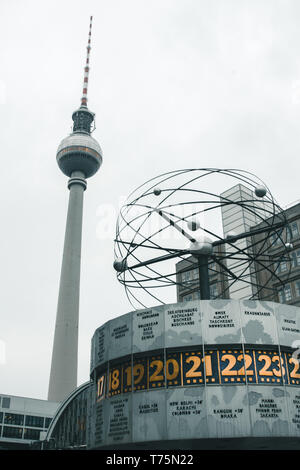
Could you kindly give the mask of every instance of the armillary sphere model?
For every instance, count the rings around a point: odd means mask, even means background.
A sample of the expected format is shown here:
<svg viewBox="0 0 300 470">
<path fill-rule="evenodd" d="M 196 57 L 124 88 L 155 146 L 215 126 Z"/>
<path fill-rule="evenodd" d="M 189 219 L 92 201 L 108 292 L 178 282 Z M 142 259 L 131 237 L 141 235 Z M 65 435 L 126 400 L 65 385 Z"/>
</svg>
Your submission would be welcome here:
<svg viewBox="0 0 300 470">
<path fill-rule="evenodd" d="M 197 269 L 199 299 L 210 299 L 210 276 L 220 271 L 226 278 L 225 286 L 215 298 L 229 298 L 230 290 L 235 283 L 250 285 L 252 293 L 248 299 L 267 299 L 271 292 L 275 283 L 282 284 L 281 280 L 277 275 L 279 265 L 283 262 L 290 268 L 289 252 L 292 248 L 285 213 L 276 202 L 266 184 L 250 172 L 234 169 L 201 168 L 175 170 L 152 178 L 140 186 L 129 195 L 118 216 L 116 231 L 114 268 L 120 283 L 124 285 L 128 299 L 134 308 L 148 308 L 150 302 L 167 303 L 160 293 L 159 288 L 167 288 L 173 286 L 172 293 L 174 299 L 174 287 L 185 286 L 185 282 L 176 273 L 176 262 L 185 260 L 190 269 Z M 247 230 L 226 232 L 222 224 L 227 213 L 232 218 L 242 217 L 248 222 Z M 238 197 L 226 196 L 226 190 L 235 186 L 239 187 Z M 269 250 L 272 245 L 277 246 L 276 250 Z"/>
</svg>

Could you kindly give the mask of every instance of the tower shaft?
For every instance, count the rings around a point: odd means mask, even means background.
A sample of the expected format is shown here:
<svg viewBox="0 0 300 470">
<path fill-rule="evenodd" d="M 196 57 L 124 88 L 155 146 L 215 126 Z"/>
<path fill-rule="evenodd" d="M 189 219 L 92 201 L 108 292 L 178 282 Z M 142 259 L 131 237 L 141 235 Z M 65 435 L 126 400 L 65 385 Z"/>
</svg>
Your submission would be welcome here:
<svg viewBox="0 0 300 470">
<path fill-rule="evenodd" d="M 56 402 L 61 402 L 77 387 L 78 338 L 79 303 L 80 283 L 81 246 L 82 230 L 83 196 L 86 185 L 85 175 L 80 171 L 74 171 L 68 183 L 69 191 L 69 201 L 65 235 L 63 256 L 61 272 L 55 330 L 49 386 L 48 396 L 48 400 Z"/>
</svg>

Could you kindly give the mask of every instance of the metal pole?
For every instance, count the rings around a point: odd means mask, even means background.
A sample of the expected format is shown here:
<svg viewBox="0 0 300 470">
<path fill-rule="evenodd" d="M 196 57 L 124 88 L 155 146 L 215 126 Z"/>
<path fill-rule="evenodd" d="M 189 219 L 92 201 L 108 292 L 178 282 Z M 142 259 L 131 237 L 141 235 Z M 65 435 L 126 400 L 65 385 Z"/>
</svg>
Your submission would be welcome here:
<svg viewBox="0 0 300 470">
<path fill-rule="evenodd" d="M 210 286 L 209 281 L 208 260 L 210 258 L 206 255 L 199 255 L 197 256 L 198 262 L 199 278 L 200 292 L 200 299 L 203 300 L 210 300 Z"/>
</svg>

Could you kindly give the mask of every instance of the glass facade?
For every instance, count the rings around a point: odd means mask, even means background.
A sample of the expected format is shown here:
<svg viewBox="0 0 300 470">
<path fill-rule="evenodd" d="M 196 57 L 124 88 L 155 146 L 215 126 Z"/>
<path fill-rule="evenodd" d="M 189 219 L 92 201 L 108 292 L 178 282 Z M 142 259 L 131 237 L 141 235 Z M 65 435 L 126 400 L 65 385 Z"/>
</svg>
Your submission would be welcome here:
<svg viewBox="0 0 300 470">
<path fill-rule="evenodd" d="M 24 439 L 35 440 L 39 440 L 40 436 L 40 430 L 32 429 L 25 428 L 24 433 Z"/>
<path fill-rule="evenodd" d="M 40 431 L 46 431 L 48 428 L 53 418 L 47 417 L 21 414 L 9 412 L 4 412 L 0 411 L 0 442 L 1 438 L 12 439 L 35 440 L 40 440 Z M 2 405 L 3 407 L 3 400 Z"/>
<path fill-rule="evenodd" d="M 48 428 L 52 420 L 52 418 L 45 418 L 45 426 L 43 427 Z"/>
<path fill-rule="evenodd" d="M 26 415 L 25 425 L 27 426 L 38 427 L 43 428 L 44 426 L 44 418 L 39 416 Z"/>
<path fill-rule="evenodd" d="M 9 408 L 10 406 L 10 398 L 8 397 L 3 397 L 2 400 L 2 408 Z"/>
<path fill-rule="evenodd" d="M 2 437 L 18 439 L 22 439 L 23 435 L 23 428 L 21 427 L 3 426 L 3 430 Z"/>
<path fill-rule="evenodd" d="M 6 424 L 13 425 L 23 425 L 24 421 L 24 415 L 11 413 L 5 413 L 4 423 Z"/>
</svg>

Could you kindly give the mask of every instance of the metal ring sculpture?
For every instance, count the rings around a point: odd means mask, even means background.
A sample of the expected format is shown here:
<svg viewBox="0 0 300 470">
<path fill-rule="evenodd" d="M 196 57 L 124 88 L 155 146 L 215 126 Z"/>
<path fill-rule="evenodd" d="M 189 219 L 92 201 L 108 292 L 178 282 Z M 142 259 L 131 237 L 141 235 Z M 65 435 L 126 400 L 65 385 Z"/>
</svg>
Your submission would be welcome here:
<svg viewBox="0 0 300 470">
<path fill-rule="evenodd" d="M 119 213 L 116 230 L 114 267 L 117 272 L 118 279 L 125 287 L 127 297 L 134 308 L 147 308 L 147 296 L 159 303 L 165 304 L 159 297 L 157 289 L 161 287 L 179 286 L 187 287 L 176 274 L 174 261 L 186 260 L 192 270 L 198 263 L 200 283 L 200 298 L 209 299 L 209 275 L 216 272 L 216 268 L 226 276 L 226 285 L 216 298 L 228 298 L 231 287 L 238 281 L 243 284 L 252 286 L 252 294 L 249 299 L 270 299 L 269 295 L 274 293 L 273 280 L 282 286 L 286 282 L 287 276 L 284 283 L 277 273 L 280 263 L 285 262 L 291 268 L 289 252 L 292 248 L 289 237 L 286 215 L 276 202 L 266 185 L 258 178 L 250 172 L 234 169 L 201 168 L 176 170 L 152 178 L 131 193 Z M 233 206 L 243 210 L 243 215 L 253 222 L 253 226 L 242 233 L 228 233 L 222 236 L 221 209 L 233 208 Z M 238 200 L 213 192 L 217 187 L 219 191 L 222 186 L 226 189 L 239 184 L 247 188 L 247 192 Z M 259 274 L 264 270 L 264 282 L 259 282 Z M 278 248 L 269 254 L 273 245 Z"/>
</svg>

